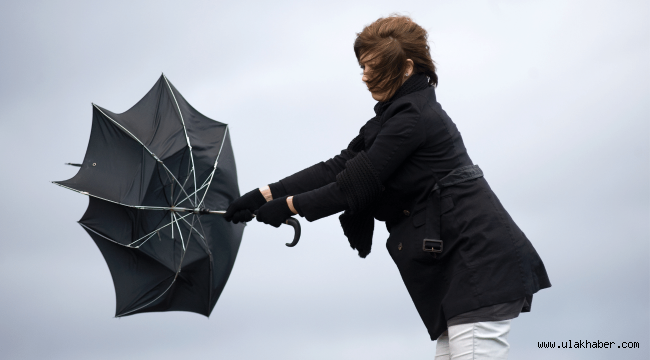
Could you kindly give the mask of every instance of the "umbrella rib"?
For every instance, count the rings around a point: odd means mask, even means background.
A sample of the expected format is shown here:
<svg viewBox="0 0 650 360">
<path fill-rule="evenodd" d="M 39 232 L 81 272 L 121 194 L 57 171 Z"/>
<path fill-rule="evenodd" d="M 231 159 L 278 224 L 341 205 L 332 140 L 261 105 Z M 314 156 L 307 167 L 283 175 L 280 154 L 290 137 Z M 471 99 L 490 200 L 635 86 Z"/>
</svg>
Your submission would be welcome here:
<svg viewBox="0 0 650 360">
<path fill-rule="evenodd" d="M 177 271 L 171 283 L 166 290 L 161 293 L 161 294 L 154 299 L 148 303 L 140 307 L 130 311 L 121 314 L 116 316 L 117 317 L 121 317 L 137 311 L 148 306 L 153 303 L 159 299 L 169 291 L 175 282 L 178 275 Z"/>
<path fill-rule="evenodd" d="M 175 282 L 181 270 L 182 263 L 184 259 L 186 253 L 186 249 L 185 245 L 183 241 L 182 233 L 177 221 L 176 220 L 176 225 L 177 225 L 183 246 L 183 254 L 182 254 L 178 269 L 172 281 L 168 287 L 161 294 L 151 301 L 137 308 L 127 312 L 117 315 L 117 317 L 121 317 L 137 311 L 146 307 L 153 303 L 159 299 L 167 293 L 171 288 Z M 191 238 L 191 229 L 189 235 Z M 172 215 L 175 218 L 174 212 Z M 191 215 L 190 213 L 185 216 Z M 101 234 L 97 234 L 101 236 Z M 188 241 L 189 243 L 189 236 Z"/>
<path fill-rule="evenodd" d="M 218 161 L 221 151 L 223 147 L 223 143 L 225 140 L 226 135 L 228 130 L 228 126 L 226 126 L 226 131 L 222 140 L 221 146 L 219 151 L 215 160 L 215 163 L 213 167 L 213 170 L 210 175 L 206 178 L 201 186 L 194 192 L 193 192 L 187 197 L 183 199 L 180 203 L 188 199 L 189 196 L 193 195 L 197 193 L 205 187 L 210 185 L 215 172 L 217 167 Z M 197 206 L 199 208 L 202 204 L 207 193 L 207 188 L 206 191 L 203 196 L 202 199 Z"/>
<path fill-rule="evenodd" d="M 182 185 L 182 188 L 184 188 L 187 182 L 188 181 L 193 170 L 191 169 L 189 169 L 187 173 L 187 175 Z M 179 204 L 181 203 L 177 202 L 180 197 L 182 194 L 179 192 L 175 200 L 174 199 L 172 203 L 175 204 Z M 189 198 L 190 196 L 191 198 L 192 193 L 190 193 L 184 200 L 183 198 L 183 202 Z M 191 163 L 188 163 L 188 167 L 191 167 L 190 164 Z"/>
<path fill-rule="evenodd" d="M 177 221 L 176 220 L 176 225 L 177 225 L 183 246 L 183 253 L 181 257 L 179 265 L 173 280 L 171 284 L 161 294 L 151 301 L 144 305 L 140 307 L 122 314 L 118 315 L 118 317 L 124 316 L 137 311 L 146 307 L 153 303 L 159 299 L 169 291 L 175 282 L 181 270 L 182 264 L 186 253 L 186 249 L 185 245 L 183 241 L 182 233 Z M 188 236 L 188 246 L 189 244 L 189 240 L 191 236 L 191 229 Z M 174 213 L 171 214 L 175 217 Z M 188 214 L 188 216 L 192 214 Z"/>
<path fill-rule="evenodd" d="M 165 291 L 164 291 L 158 296 L 154 299 L 146 304 L 140 307 L 122 314 L 118 315 L 118 317 L 124 316 L 137 311 L 146 307 L 153 303 L 159 299 L 169 291 L 175 282 L 181 270 L 182 262 L 183 262 L 186 251 L 183 251 L 178 269 L 171 283 Z M 191 231 L 190 229 L 190 235 L 188 236 L 191 236 Z M 180 232 L 180 226 L 179 228 L 179 234 Z M 182 233 L 181 235 L 181 240 L 182 238 Z"/>
<path fill-rule="evenodd" d="M 190 230 L 188 233 L 188 241 L 187 245 L 189 246 L 189 244 L 191 237 L 192 231 L 196 231 L 193 224 L 194 222 L 194 217 L 191 225 L 186 219 L 178 217 L 182 220 L 184 221 L 190 226 Z M 186 248 L 184 241 L 182 234 L 182 231 L 180 227 L 179 222 L 177 219 L 175 222 L 178 229 L 179 234 L 181 238 L 181 241 L 183 246 L 184 254 L 187 250 L 187 246 Z M 179 270 L 180 272 L 180 267 L 181 265 L 179 263 Z M 182 261 L 181 259 L 181 263 L 182 265 Z M 190 215 L 192 214 L 187 214 Z"/>
<path fill-rule="evenodd" d="M 209 300 L 208 304 L 211 304 L 212 294 L 213 291 L 212 286 L 212 278 L 213 274 L 212 270 L 213 264 L 213 259 L 212 254 L 209 247 L 205 241 L 205 239 L 203 239 L 204 243 L 206 247 L 206 250 L 209 255 L 210 261 L 210 269 L 209 273 L 210 277 L 209 284 Z M 203 231 L 203 235 L 205 236 L 205 229 L 204 229 L 201 221 L 200 216 L 196 217 L 196 218 L 202 231 Z M 197 234 L 198 232 L 198 227 L 197 229 Z"/>
<path fill-rule="evenodd" d="M 202 235 L 198 232 L 198 229 L 195 229 L 194 224 L 195 220 L 196 222 L 197 217 L 196 216 L 192 218 L 192 224 L 190 224 L 187 220 L 183 219 L 190 227 L 190 231 L 188 234 L 188 247 L 191 239 L 192 231 L 196 232 L 199 236 L 203 239 Z M 207 248 L 207 244 L 205 242 L 205 240 L 203 240 L 203 241 Z"/>
<path fill-rule="evenodd" d="M 188 225 L 192 228 L 190 229 L 194 231 L 203 239 L 204 239 L 204 236 L 198 232 L 198 229 L 195 229 L 193 225 L 191 225 L 188 221 L 183 218 L 179 220 L 182 220 Z"/>
<path fill-rule="evenodd" d="M 204 230 L 200 217 L 201 216 L 197 217 L 197 221 L 198 221 L 200 226 L 203 233 L 204 238 L 205 236 L 205 228 Z M 197 230 L 198 232 L 198 229 Z"/>
<path fill-rule="evenodd" d="M 186 192 L 187 197 L 182 200 L 184 201 L 178 202 L 177 201 L 181 195 L 180 191 L 173 203 L 176 204 L 180 204 L 186 200 L 187 200 L 195 193 L 190 193 L 188 196 Z M 183 189 L 190 177 L 189 175 L 194 172 L 194 170 L 193 168 L 189 170 L 188 175 L 185 180 L 182 186 Z M 196 190 L 196 185 L 195 188 Z M 191 200 L 190 201 L 191 203 Z"/>
<path fill-rule="evenodd" d="M 173 204 L 174 192 L 174 182 L 170 177 L 168 171 L 163 171 L 166 176 L 169 183 L 171 193 L 169 197 L 167 195 L 166 191 L 163 190 L 163 194 L 168 203 Z M 161 172 L 159 168 L 156 172 L 161 183 L 163 188 L 167 186 L 168 186 L 161 174 Z"/>
<path fill-rule="evenodd" d="M 165 75 L 163 74 L 164 79 L 167 84 L 171 94 L 177 107 L 182 124 L 185 133 L 186 141 L 190 151 L 190 157 L 192 165 L 193 174 L 195 191 L 196 192 L 197 185 L 196 178 L 195 166 L 193 158 L 192 147 L 187 133 L 187 129 L 177 100 L 169 82 Z M 196 204 L 197 199 L 195 193 L 194 200 L 194 204 Z"/>
<path fill-rule="evenodd" d="M 138 248 L 139 248 L 143 245 L 153 237 L 157 234 L 155 232 L 150 234 L 149 235 L 143 242 L 136 246 L 133 247 Z M 142 240 L 144 237 L 143 238 L 136 240 L 138 241 Z M 131 245 L 135 243 L 135 242 L 132 243 L 128 245 Z"/>
<path fill-rule="evenodd" d="M 170 211 L 186 211 L 191 212 L 196 209 L 187 208 L 163 207 L 148 206 L 136 205 L 131 205 L 118 202 L 111 200 L 95 195 L 91 194 L 87 192 L 72 188 L 58 183 L 54 181 L 52 183 L 58 186 L 80 193 L 80 194 L 96 198 L 105 201 L 123 206 L 140 210 L 147 210 Z M 211 213 L 218 214 L 225 213 L 225 210 L 211 210 Z M 219 212 L 213 212 L 215 211 L 221 211 Z"/>
<path fill-rule="evenodd" d="M 139 248 L 143 245 L 149 240 L 159 231 L 172 224 L 171 222 L 167 224 L 156 229 L 140 238 L 128 244 L 123 244 L 116 241 L 106 236 L 101 234 L 93 229 L 84 224 L 79 222 L 80 225 L 105 239 L 122 246 L 135 249 Z M 183 216 L 179 216 L 179 219 L 186 221 L 184 218 L 193 214 L 189 213 Z M 136 246 L 132 245 L 136 243 L 144 239 L 146 239 Z"/>
<path fill-rule="evenodd" d="M 181 229 L 178 221 L 176 221 L 176 223 L 179 233 L 183 247 L 183 252 L 178 266 L 177 275 L 180 273 L 184 259 L 185 256 L 187 252 L 187 248 L 185 245 L 184 240 L 182 235 L 182 231 Z M 191 238 L 192 230 L 193 226 L 192 224 L 190 230 L 188 233 L 188 244 L 187 244 L 189 247 L 189 242 Z"/>
<path fill-rule="evenodd" d="M 192 230 L 194 230 L 201 238 L 205 247 L 204 249 L 210 258 L 210 269 L 213 265 L 212 260 L 212 254 L 208 245 L 204 237 L 198 230 L 198 228 L 194 228 L 194 223 L 196 219 L 204 232 L 204 230 L 199 216 L 192 217 L 192 225 L 187 220 L 183 219 L 190 227 L 190 231 L 188 237 L 188 247 L 191 238 Z M 212 303 L 211 302 L 212 296 L 212 271 L 209 272 L 210 277 L 209 284 L 208 289 L 209 287 L 209 299 L 208 304 Z M 183 259 L 185 254 L 183 254 L 183 258 L 181 260 L 181 264 Z M 210 311 L 208 307 L 208 314 Z M 180 271 L 180 265 L 179 267 L 179 273 Z"/>
<path fill-rule="evenodd" d="M 208 177 L 202 185 L 203 186 L 199 187 L 197 191 L 191 193 L 181 201 L 179 202 L 177 202 L 177 204 L 181 204 L 182 203 L 186 200 L 191 196 L 197 192 L 201 190 L 205 187 L 206 187 L 209 177 Z M 200 203 L 199 206 L 200 208 Z"/>
<path fill-rule="evenodd" d="M 200 217 L 196 217 L 196 219 L 201 227 L 202 232 L 203 230 L 203 236 L 198 230 L 198 228 L 195 229 L 196 233 L 200 236 L 206 248 L 206 252 L 210 255 L 212 255 L 212 254 L 207 243 L 205 239 L 205 231 L 201 222 Z"/>
<path fill-rule="evenodd" d="M 154 230 L 148 234 L 130 244 L 132 244 L 143 239 L 145 237 L 149 235 L 149 238 L 148 238 L 136 247 L 137 248 L 141 247 L 145 243 L 159 231 L 163 229 L 168 226 L 172 225 L 171 221 L 170 223 L 169 223 Z M 189 213 L 183 216 L 178 215 L 180 219 L 184 219 L 184 218 L 189 216 L 193 214 L 191 213 Z"/>
<path fill-rule="evenodd" d="M 165 175 L 167 176 L 167 180 L 171 181 L 170 182 L 169 184 L 171 189 L 170 188 L 171 192 L 169 199 L 167 199 L 167 196 L 165 191 L 163 191 L 163 193 L 165 196 L 166 200 L 168 200 L 168 204 L 169 203 L 173 204 L 174 194 L 174 182 L 170 179 L 169 174 L 169 173 L 165 171 Z M 160 171 L 158 170 L 157 172 L 162 185 L 164 186 L 162 187 L 167 186 L 164 183 L 162 176 L 160 175 Z"/>
<path fill-rule="evenodd" d="M 174 218 L 174 222 L 176 225 L 180 236 L 183 249 L 184 253 L 186 250 L 186 249 L 180 226 L 178 220 L 176 220 L 176 217 L 174 212 L 172 212 L 172 217 Z M 179 266 L 180 268 L 180 265 Z"/>
<path fill-rule="evenodd" d="M 197 194 L 200 191 L 207 185 L 208 189 L 209 188 L 218 164 L 218 160 L 222 150 L 228 130 L 228 124 L 226 127 L 220 148 L 214 163 L 213 169 L 210 176 L 206 177 L 204 182 L 196 191 L 191 193 L 184 198 L 181 202 L 175 202 L 178 204 L 183 202 L 193 195 Z M 203 203 L 206 195 L 207 195 L 208 190 L 207 188 L 203 195 L 201 200 L 196 207 L 200 207 Z"/>
<path fill-rule="evenodd" d="M 200 237 L 201 235 L 196 228 L 195 230 L 194 223 L 196 217 L 191 218 L 193 219 L 193 220 L 191 224 L 186 220 L 185 221 L 184 217 L 179 219 L 182 220 L 186 222 L 190 227 L 190 229 L 188 233 L 188 239 L 187 248 L 185 245 L 184 240 L 182 235 L 182 231 L 179 224 L 179 222 L 177 219 L 176 223 L 183 247 L 183 254 L 179 265 L 178 272 L 182 271 L 181 270 L 182 263 L 191 239 L 192 231 L 196 232 Z"/>
<path fill-rule="evenodd" d="M 122 244 L 108 237 L 103 235 L 91 228 L 80 222 L 78 222 L 81 226 L 90 231 L 107 240 L 119 245 L 130 248 L 135 248 L 135 247 L 128 245 Z"/>
<path fill-rule="evenodd" d="M 215 161 L 212 172 L 209 177 L 209 179 L 206 190 L 205 191 L 201 200 L 197 206 L 200 207 L 203 203 L 212 181 L 218 165 L 218 160 L 223 148 L 228 131 L 228 125 L 226 125 L 226 127 L 220 148 L 216 158 Z"/>
<path fill-rule="evenodd" d="M 191 238 L 192 233 L 194 225 L 193 226 L 194 220 L 194 216 L 193 219 L 192 224 L 190 224 L 190 229 L 188 233 L 188 240 L 187 247 L 189 247 L 189 245 Z M 187 250 L 187 248 L 186 248 L 183 254 L 181 259 L 181 263 L 179 265 L 179 272 L 180 272 L 183 260 Z M 179 233 L 181 232 L 180 225 L 179 226 L 177 221 L 177 225 L 179 229 Z M 182 239 L 182 234 L 181 237 Z"/>
<path fill-rule="evenodd" d="M 202 241 L 205 246 L 206 253 L 210 255 L 211 255 L 211 252 L 207 243 L 205 239 L 205 235 L 200 233 L 198 229 L 194 227 L 194 225 L 189 223 L 188 221 L 183 218 L 182 220 L 186 222 L 191 228 L 191 230 L 192 230 L 198 234 Z M 195 219 L 196 219 L 201 227 L 204 233 L 205 232 L 199 217 L 193 217 L 193 224 Z M 189 244 L 189 239 L 188 242 Z"/>
<path fill-rule="evenodd" d="M 102 200 L 123 206 L 137 209 L 146 210 L 172 210 L 175 208 L 167 207 L 143 206 L 139 205 L 130 205 L 111 200 L 95 195 L 89 193 L 85 191 L 83 191 L 66 186 L 53 181 L 52 183 L 59 186 L 79 193 L 83 195 L 90 196 Z"/>
<path fill-rule="evenodd" d="M 174 180 L 174 181 L 180 185 L 180 183 L 174 175 L 167 167 L 162 160 L 159 159 L 146 145 L 127 129 L 102 111 L 97 105 L 93 104 L 96 109 L 112 122 L 135 140 L 144 147 L 157 162 L 161 164 L 164 168 Z M 181 190 L 187 195 L 187 194 L 181 186 Z M 191 153 L 191 147 L 190 150 L 190 156 L 192 156 Z M 196 183 L 195 186 L 196 189 Z M 194 206 L 194 204 L 191 205 Z"/>
</svg>

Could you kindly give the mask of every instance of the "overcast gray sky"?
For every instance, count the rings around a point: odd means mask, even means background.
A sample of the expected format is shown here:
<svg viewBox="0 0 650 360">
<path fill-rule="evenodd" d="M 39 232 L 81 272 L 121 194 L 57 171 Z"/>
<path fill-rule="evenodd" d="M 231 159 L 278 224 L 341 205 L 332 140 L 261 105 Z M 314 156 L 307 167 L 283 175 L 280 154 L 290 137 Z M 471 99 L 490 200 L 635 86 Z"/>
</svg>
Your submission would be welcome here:
<svg viewBox="0 0 650 360">
<path fill-rule="evenodd" d="M 85 211 L 88 198 L 48 183 L 72 177 L 77 169 L 62 165 L 83 160 L 91 124 L 91 101 L 114 112 L 125 112 L 149 90 L 163 71 L 195 109 L 230 126 L 242 193 L 266 184 L 339 153 L 372 115 L 374 103 L 362 82 L 352 47 L 356 32 L 379 17 L 398 12 L 409 15 L 429 31 L 433 57 L 439 68 L 438 100 L 461 130 L 472 160 L 480 165 L 501 201 L 532 242 L 545 263 L 553 286 L 535 295 L 532 312 L 512 321 L 511 359 L 648 359 L 650 344 L 650 180 L 649 119 L 650 9 L 647 1 L 431 1 L 231 1 L 8 1 L 0 2 L 0 193 L 3 203 L 0 209 L 0 359 L 433 359 L 435 349 L 384 246 L 387 232 L 377 225 L 372 255 L 362 260 L 349 247 L 335 216 L 312 223 L 303 220 L 303 238 L 297 248 L 285 248 L 292 230 L 253 223 L 247 227 L 232 275 L 210 318 L 190 313 L 157 313 L 114 319 L 115 297 L 109 270 L 95 244 L 76 222 Z M 538 341 L 639 341 L 641 349 L 538 349 Z"/>
</svg>

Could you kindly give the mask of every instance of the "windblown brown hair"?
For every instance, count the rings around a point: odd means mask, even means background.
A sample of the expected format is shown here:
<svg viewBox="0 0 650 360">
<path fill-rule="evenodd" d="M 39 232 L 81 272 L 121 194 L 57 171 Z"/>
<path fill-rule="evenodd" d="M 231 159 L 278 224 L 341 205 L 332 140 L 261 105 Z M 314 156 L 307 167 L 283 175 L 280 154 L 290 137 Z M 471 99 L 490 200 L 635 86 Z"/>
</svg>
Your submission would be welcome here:
<svg viewBox="0 0 650 360">
<path fill-rule="evenodd" d="M 364 28 L 362 32 L 358 33 L 354 45 L 354 49 L 357 60 L 361 63 L 361 57 L 368 56 L 364 61 L 373 61 L 373 73 L 368 75 L 368 87 L 371 92 L 383 93 L 387 94 L 386 100 L 393 96 L 402 84 L 407 65 L 406 59 L 411 59 L 414 64 L 413 73 L 424 73 L 429 79 L 429 84 L 436 86 L 438 81 L 435 64 L 430 55 L 430 48 L 428 44 L 428 35 L 425 29 L 414 22 L 410 17 L 393 14 L 385 18 L 380 18 Z"/>
</svg>

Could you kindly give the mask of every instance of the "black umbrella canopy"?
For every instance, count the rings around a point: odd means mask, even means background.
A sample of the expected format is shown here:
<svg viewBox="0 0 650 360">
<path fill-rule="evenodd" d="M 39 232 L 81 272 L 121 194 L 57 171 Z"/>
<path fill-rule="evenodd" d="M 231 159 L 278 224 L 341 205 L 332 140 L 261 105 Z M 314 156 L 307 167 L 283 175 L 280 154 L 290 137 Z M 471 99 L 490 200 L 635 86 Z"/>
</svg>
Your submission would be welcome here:
<svg viewBox="0 0 650 360">
<path fill-rule="evenodd" d="M 159 311 L 190 311 L 209 316 L 224 287 L 233 266 L 245 226 L 226 222 L 221 215 L 206 214 L 204 210 L 225 210 L 230 202 L 239 197 L 235 163 L 227 125 L 207 118 L 192 107 L 163 74 L 150 91 L 132 108 L 121 114 L 115 114 L 94 104 L 91 134 L 85 157 L 78 173 L 71 179 L 53 183 L 89 196 L 89 207 L 79 222 L 97 244 L 109 267 L 116 289 L 116 316 Z"/>
</svg>

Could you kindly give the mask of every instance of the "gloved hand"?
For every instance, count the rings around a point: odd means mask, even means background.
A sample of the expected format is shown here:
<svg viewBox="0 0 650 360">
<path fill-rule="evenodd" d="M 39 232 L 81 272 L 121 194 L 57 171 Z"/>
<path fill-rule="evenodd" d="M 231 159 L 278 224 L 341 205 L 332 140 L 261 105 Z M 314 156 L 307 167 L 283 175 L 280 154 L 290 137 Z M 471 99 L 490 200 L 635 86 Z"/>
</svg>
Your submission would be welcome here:
<svg viewBox="0 0 650 360">
<path fill-rule="evenodd" d="M 224 216 L 225 220 L 230 221 L 236 224 L 240 222 L 247 222 L 252 220 L 253 216 L 253 212 L 260 208 L 260 207 L 266 203 L 266 200 L 258 188 L 251 191 L 245 194 L 230 204 Z"/>
<path fill-rule="evenodd" d="M 294 214 L 290 209 L 287 203 L 287 198 L 286 196 L 268 202 L 258 209 L 255 213 L 257 220 L 266 224 L 276 227 L 278 227 Z"/>
</svg>

